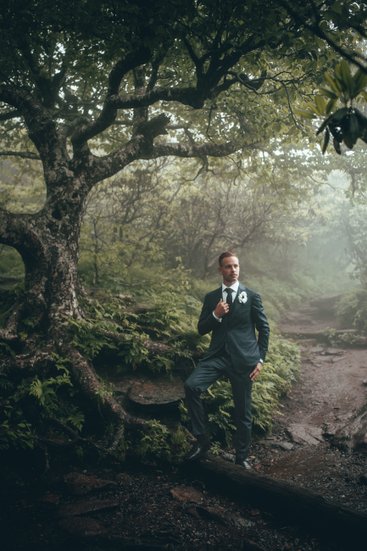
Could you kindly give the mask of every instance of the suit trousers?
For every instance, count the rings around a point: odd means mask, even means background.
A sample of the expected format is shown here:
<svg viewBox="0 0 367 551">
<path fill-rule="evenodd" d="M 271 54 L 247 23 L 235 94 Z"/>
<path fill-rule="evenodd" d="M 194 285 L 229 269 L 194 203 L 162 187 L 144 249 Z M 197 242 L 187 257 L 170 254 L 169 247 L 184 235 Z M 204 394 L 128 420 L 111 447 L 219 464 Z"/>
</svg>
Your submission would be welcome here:
<svg viewBox="0 0 367 551">
<path fill-rule="evenodd" d="M 207 434 L 207 428 L 205 411 L 201 398 L 201 393 L 207 390 L 211 384 L 223 376 L 228 378 L 231 384 L 234 404 L 234 421 L 236 428 L 236 432 L 234 442 L 237 460 L 243 460 L 247 457 L 251 441 L 252 418 L 251 409 L 251 402 L 252 382 L 249 376 L 254 367 L 242 367 L 234 366 L 231 359 L 230 354 L 223 349 L 215 355 L 206 359 L 200 360 L 197 367 L 185 382 L 185 389 L 186 403 L 191 421 L 192 425 L 192 432 L 196 437 Z"/>
</svg>

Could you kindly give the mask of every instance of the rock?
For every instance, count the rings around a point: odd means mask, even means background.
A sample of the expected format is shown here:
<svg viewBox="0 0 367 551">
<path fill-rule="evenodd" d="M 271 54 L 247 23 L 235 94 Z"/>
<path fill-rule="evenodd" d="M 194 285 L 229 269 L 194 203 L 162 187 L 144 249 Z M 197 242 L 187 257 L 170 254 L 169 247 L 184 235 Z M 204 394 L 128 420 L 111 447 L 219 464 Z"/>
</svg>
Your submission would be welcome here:
<svg viewBox="0 0 367 551">
<path fill-rule="evenodd" d="M 358 480 L 361 485 L 367 485 L 367 474 L 364 474 L 360 475 L 360 476 Z"/>
<path fill-rule="evenodd" d="M 251 540 L 244 540 L 243 543 L 242 550 L 245 551 L 266 551 L 264 547 Z"/>
<path fill-rule="evenodd" d="M 312 354 L 318 355 L 322 354 L 320 355 L 324 354 L 325 348 L 325 347 L 318 345 L 314 346 L 310 346 Z"/>
<path fill-rule="evenodd" d="M 302 444 L 317 445 L 318 443 L 323 441 L 322 434 L 322 429 L 316 426 L 298 423 L 294 423 L 287 427 L 286 431 L 289 435 L 293 442 Z"/>
<path fill-rule="evenodd" d="M 199 515 L 205 518 L 219 522 L 222 524 L 235 526 L 237 528 L 248 528 L 254 525 L 254 522 L 244 519 L 241 515 L 227 511 L 224 507 L 216 506 L 197 506 L 196 509 L 198 511 Z"/>
<path fill-rule="evenodd" d="M 95 519 L 88 517 L 76 517 L 72 518 L 66 518 L 59 521 L 59 526 L 66 532 L 71 535 L 75 536 L 84 537 L 88 536 L 90 537 L 103 535 L 103 534 L 107 533 L 106 527 Z"/>
<path fill-rule="evenodd" d="M 324 349 L 322 353 L 321 351 L 321 355 L 332 356 L 340 356 L 344 354 L 344 351 L 339 349 L 333 348 L 326 348 L 328 349 Z"/>
<path fill-rule="evenodd" d="M 40 506 L 48 511 L 56 510 L 60 503 L 60 497 L 58 494 L 50 493 L 52 492 L 47 492 L 47 493 L 41 496 L 38 502 Z"/>
<path fill-rule="evenodd" d="M 110 499 L 92 499 L 84 500 L 66 505 L 60 507 L 58 514 L 62 517 L 77 516 L 102 511 L 113 509 L 119 507 L 120 503 L 119 499 L 112 498 Z"/>
<path fill-rule="evenodd" d="M 367 411 L 365 405 L 360 411 L 355 414 L 351 420 L 348 420 L 346 424 L 332 435 L 332 440 L 333 444 L 343 449 L 357 450 L 364 451 L 367 449 Z"/>
<path fill-rule="evenodd" d="M 182 380 L 176 376 L 171 378 L 168 378 L 153 380 L 142 379 L 133 381 L 128 394 L 129 400 L 135 405 L 146 408 L 164 410 L 175 408 L 177 408 L 179 403 L 184 397 L 184 390 Z"/>
<path fill-rule="evenodd" d="M 68 490 L 71 495 L 85 495 L 94 491 L 111 487 L 116 486 L 116 483 L 110 480 L 100 479 L 93 475 L 88 475 L 76 472 L 71 472 L 64 476 L 64 481 Z"/>
<path fill-rule="evenodd" d="M 271 443 L 271 447 L 275 448 L 279 448 L 286 451 L 290 451 L 294 449 L 294 444 L 290 443 L 292 442 L 284 441 L 275 441 Z"/>
<path fill-rule="evenodd" d="M 127 473 L 123 472 L 116 474 L 116 480 L 118 484 L 123 486 L 130 483 L 133 479 L 131 475 Z"/>
<path fill-rule="evenodd" d="M 198 490 L 192 487 L 184 486 L 178 486 L 171 489 L 170 494 L 177 500 L 181 502 L 193 504 L 191 503 L 200 504 L 204 501 L 204 497 L 202 493 Z"/>
</svg>

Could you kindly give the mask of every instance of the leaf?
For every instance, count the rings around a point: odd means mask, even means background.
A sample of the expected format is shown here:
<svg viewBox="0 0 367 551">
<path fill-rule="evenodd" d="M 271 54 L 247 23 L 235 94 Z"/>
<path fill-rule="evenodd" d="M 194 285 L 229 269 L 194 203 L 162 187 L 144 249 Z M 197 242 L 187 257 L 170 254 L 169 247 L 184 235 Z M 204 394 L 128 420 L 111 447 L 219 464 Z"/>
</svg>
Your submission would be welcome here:
<svg viewBox="0 0 367 551">
<path fill-rule="evenodd" d="M 367 74 L 361 71 L 361 69 L 358 69 L 354 75 L 353 78 L 353 98 L 360 94 L 366 87 L 367 85 Z"/>
<path fill-rule="evenodd" d="M 324 136 L 324 139 L 322 147 L 322 153 L 323 155 L 326 151 L 327 147 L 329 143 L 330 137 L 330 133 L 328 129 L 326 128 Z"/>
<path fill-rule="evenodd" d="M 348 62 L 345 60 L 343 60 L 335 66 L 335 75 L 338 81 L 342 88 L 343 94 L 349 96 L 348 100 L 352 98 L 354 86 L 354 82 Z"/>
<path fill-rule="evenodd" d="M 358 120 L 359 125 L 361 129 L 367 130 L 367 117 L 361 113 L 358 109 L 355 109 L 355 114 Z"/>
<path fill-rule="evenodd" d="M 343 140 L 346 146 L 350 149 L 352 149 L 356 142 L 360 134 L 360 131 L 358 119 L 355 113 L 351 113 L 345 118 L 342 130 L 343 130 Z"/>
<path fill-rule="evenodd" d="M 348 115 L 349 111 L 349 108 L 345 107 L 339 109 L 331 115 L 332 120 L 333 118 L 333 123 L 337 125 L 337 124 L 341 124 L 344 118 Z"/>
<path fill-rule="evenodd" d="M 346 82 L 351 81 L 352 77 L 350 68 L 349 63 L 345 60 L 343 59 L 335 68 L 335 72 L 337 76 L 341 76 L 342 79 Z"/>
<path fill-rule="evenodd" d="M 334 148 L 337 154 L 341 155 L 341 149 L 340 144 L 334 137 L 333 142 Z"/>
<path fill-rule="evenodd" d="M 326 106 L 325 111 L 327 115 L 329 115 L 335 106 L 336 102 L 336 99 L 330 99 Z"/>
<path fill-rule="evenodd" d="M 326 127 L 329 123 L 332 117 L 333 116 L 328 116 L 323 122 L 319 128 L 316 133 L 316 135 L 320 134 Z"/>
<path fill-rule="evenodd" d="M 329 73 L 325 73 L 324 75 L 324 79 L 334 93 L 339 97 L 343 90 L 342 89 L 338 81 Z"/>
<path fill-rule="evenodd" d="M 319 90 L 324 93 L 322 94 L 324 95 L 331 99 L 338 99 L 338 95 L 334 92 L 326 88 L 322 87 Z"/>
<path fill-rule="evenodd" d="M 306 119 L 314 119 L 316 116 L 317 115 L 309 110 L 303 109 L 295 109 L 294 112 L 299 116 Z"/>
<path fill-rule="evenodd" d="M 323 96 L 319 95 L 318 94 L 315 98 L 315 102 L 317 110 L 317 113 L 321 115 L 325 115 L 326 113 L 326 100 Z"/>
</svg>

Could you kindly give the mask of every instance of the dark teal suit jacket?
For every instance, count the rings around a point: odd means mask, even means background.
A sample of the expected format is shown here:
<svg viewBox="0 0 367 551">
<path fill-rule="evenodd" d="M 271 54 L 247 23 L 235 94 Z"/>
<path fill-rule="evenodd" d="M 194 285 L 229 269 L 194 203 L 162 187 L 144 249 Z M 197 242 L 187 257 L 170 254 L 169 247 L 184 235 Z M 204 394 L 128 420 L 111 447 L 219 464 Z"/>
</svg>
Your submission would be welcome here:
<svg viewBox="0 0 367 551">
<path fill-rule="evenodd" d="M 270 328 L 263 307 L 260 295 L 240 284 L 229 314 L 225 315 L 220 323 L 214 318 L 213 312 L 217 304 L 222 297 L 222 287 L 208 293 L 205 297 L 198 325 L 198 331 L 202 335 L 212 332 L 211 342 L 208 350 L 203 359 L 207 359 L 215 355 L 224 347 L 230 355 L 232 362 L 236 367 L 246 367 L 255 366 L 260 359 L 265 360 L 269 340 Z M 239 296 L 243 291 L 247 294 L 247 300 L 243 304 L 239 300 Z"/>
</svg>

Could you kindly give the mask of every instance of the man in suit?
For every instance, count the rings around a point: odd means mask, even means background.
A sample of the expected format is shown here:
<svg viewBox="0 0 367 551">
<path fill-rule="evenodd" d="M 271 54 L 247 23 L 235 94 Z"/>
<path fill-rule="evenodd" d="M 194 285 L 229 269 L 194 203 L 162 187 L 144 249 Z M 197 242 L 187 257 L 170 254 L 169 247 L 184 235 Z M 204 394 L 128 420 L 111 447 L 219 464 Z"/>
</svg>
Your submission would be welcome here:
<svg viewBox="0 0 367 551">
<path fill-rule="evenodd" d="M 250 445 L 252 421 L 251 410 L 251 394 L 253 382 L 261 371 L 268 347 L 270 329 L 259 294 L 247 288 L 238 281 L 240 269 L 238 259 L 233 252 L 227 251 L 219 256 L 219 269 L 223 282 L 221 287 L 209 293 L 205 297 L 197 328 L 201 336 L 211 332 L 211 342 L 207 352 L 185 383 L 186 402 L 192 425 L 192 430 L 197 441 L 186 459 L 195 460 L 204 456 L 210 447 L 210 440 L 207 431 L 204 409 L 200 394 L 220 377 L 225 376 L 230 380 L 234 404 L 234 418 L 236 429 L 234 444 L 236 453 L 235 463 L 247 469 L 252 469 L 247 459 Z"/>
</svg>

